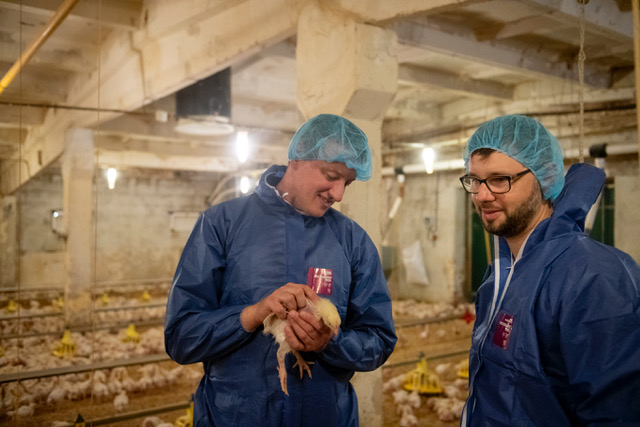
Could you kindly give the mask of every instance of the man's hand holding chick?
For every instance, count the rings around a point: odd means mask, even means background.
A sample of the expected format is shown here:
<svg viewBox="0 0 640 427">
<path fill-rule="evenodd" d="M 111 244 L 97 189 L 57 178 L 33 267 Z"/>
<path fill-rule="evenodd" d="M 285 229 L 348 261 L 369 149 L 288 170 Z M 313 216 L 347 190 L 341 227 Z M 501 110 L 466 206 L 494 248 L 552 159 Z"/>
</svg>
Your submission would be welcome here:
<svg viewBox="0 0 640 427">
<path fill-rule="evenodd" d="M 288 326 L 285 327 L 285 335 L 291 347 L 297 350 L 306 352 L 313 351 L 317 352 L 322 351 L 331 339 L 337 332 L 337 330 L 333 330 L 309 311 L 303 309 L 299 311 L 293 311 L 289 312 L 289 317 Z M 316 296 L 316 300 L 321 299 Z"/>
<path fill-rule="evenodd" d="M 247 307 L 241 312 L 241 323 L 245 330 L 251 332 L 260 326 L 269 315 L 273 313 L 280 319 L 285 320 L 289 311 L 303 309 L 306 305 L 307 299 L 318 298 L 314 291 L 305 285 L 292 283 L 288 283 L 274 291 L 268 296 L 264 298 L 257 303 Z"/>
</svg>

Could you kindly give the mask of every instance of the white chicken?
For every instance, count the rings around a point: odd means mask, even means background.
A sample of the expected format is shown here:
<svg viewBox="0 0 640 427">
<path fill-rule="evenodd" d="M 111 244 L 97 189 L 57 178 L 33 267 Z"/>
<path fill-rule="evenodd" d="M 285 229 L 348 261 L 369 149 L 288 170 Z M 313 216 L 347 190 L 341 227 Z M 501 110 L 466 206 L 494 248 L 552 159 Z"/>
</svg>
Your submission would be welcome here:
<svg viewBox="0 0 640 427">
<path fill-rule="evenodd" d="M 114 407 L 117 412 L 120 412 L 124 410 L 128 407 L 129 403 L 129 399 L 125 391 L 121 391 L 114 399 L 113 402 Z"/>
<path fill-rule="evenodd" d="M 264 327 L 263 333 L 266 335 L 272 334 L 279 347 L 277 351 L 278 369 L 281 386 L 284 393 L 288 396 L 287 381 L 287 377 L 285 365 L 285 357 L 287 353 L 292 353 L 296 359 L 294 366 L 298 366 L 300 373 L 300 378 L 302 379 L 305 370 L 311 379 L 312 375 L 308 363 L 304 360 L 298 351 L 292 348 L 286 340 L 284 329 L 287 324 L 286 320 L 279 319 L 275 314 L 271 314 L 263 321 Z M 322 320 L 334 333 L 337 333 L 341 323 L 340 317 L 336 307 L 328 299 L 320 298 L 314 303 L 306 298 L 306 306 L 303 310 L 313 313 L 318 320 Z"/>
</svg>

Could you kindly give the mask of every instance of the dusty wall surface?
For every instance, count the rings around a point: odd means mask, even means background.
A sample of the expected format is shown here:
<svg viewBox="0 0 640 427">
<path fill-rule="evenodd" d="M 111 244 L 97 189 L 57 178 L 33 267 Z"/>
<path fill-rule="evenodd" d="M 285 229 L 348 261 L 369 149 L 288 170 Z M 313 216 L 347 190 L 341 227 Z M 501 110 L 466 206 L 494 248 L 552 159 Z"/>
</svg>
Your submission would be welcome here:
<svg viewBox="0 0 640 427">
<path fill-rule="evenodd" d="M 204 174 L 181 174 L 162 173 L 157 176 L 147 173 L 132 177 L 123 176 L 118 181 L 115 189 L 109 191 L 99 175 L 96 180 L 96 199 L 88 202 L 94 204 L 94 229 L 96 270 L 95 274 L 97 282 L 165 278 L 172 277 L 183 247 L 200 212 L 206 208 L 205 199 L 216 185 L 215 177 Z M 51 211 L 62 208 L 62 181 L 59 175 L 46 175 L 32 180 L 22 189 L 18 201 L 20 256 L 19 279 L 22 286 L 40 287 L 63 286 L 65 279 L 65 240 L 51 230 Z M 11 226 L 8 216 L 0 225 L 5 229 Z M 9 280 L 4 280 L 1 286 L 16 286 Z M 10 237 L 11 233 L 5 232 L 0 238 Z"/>
<path fill-rule="evenodd" d="M 422 174 L 412 174 L 406 176 L 404 197 L 388 234 L 387 244 L 395 249 L 395 267 L 388 279 L 393 298 L 405 299 L 410 298 L 426 302 L 453 302 L 461 293 L 464 269 L 464 249 L 465 211 L 466 195 L 460 187 L 458 179 L 459 171 L 436 173 L 432 175 Z M 411 277 L 420 278 L 408 270 L 420 265 L 419 259 L 406 257 L 410 247 L 413 254 L 420 253 L 428 281 L 428 283 L 412 280 Z"/>
<path fill-rule="evenodd" d="M 615 179 L 615 231 L 614 236 L 615 242 L 615 246 L 632 256 L 636 262 L 640 263 L 640 216 L 638 213 L 640 206 L 640 178 L 637 174 L 632 176 L 617 176 Z"/>
<path fill-rule="evenodd" d="M 99 254 L 96 270 L 97 281 L 117 281 L 125 279 L 165 278 L 172 276 L 181 252 L 199 212 L 205 209 L 204 200 L 216 183 L 203 180 L 172 180 L 149 178 L 135 178 L 120 183 L 111 191 L 103 187 L 98 190 L 97 226 L 96 247 Z M 191 226 L 184 225 L 172 230 L 173 218 L 178 213 L 191 218 Z"/>
<path fill-rule="evenodd" d="M 459 302 L 464 296 L 463 290 L 466 285 L 465 260 L 467 255 L 466 216 L 469 212 L 468 197 L 461 187 L 458 179 L 465 171 L 437 172 L 431 175 L 416 173 L 406 175 L 404 190 L 405 195 L 389 230 L 385 235 L 384 246 L 393 253 L 393 269 L 387 269 L 389 286 L 393 297 L 399 299 L 410 298 L 425 302 Z M 640 206 L 640 182 L 637 159 L 625 157 L 607 160 L 606 174 L 615 180 L 615 246 L 631 255 L 636 261 L 640 261 L 640 217 L 638 213 Z M 418 242 L 420 254 L 429 282 L 425 284 L 410 280 L 408 268 L 412 265 L 408 259 L 403 259 L 403 250 Z M 385 177 L 383 184 L 385 194 L 382 198 L 384 214 L 389 212 L 399 192 L 396 177 Z M 383 249 L 383 258 L 388 262 L 390 258 L 385 258 Z M 587 163 L 592 163 L 592 159 L 587 159 Z M 416 162 L 409 160 L 410 165 Z"/>
</svg>

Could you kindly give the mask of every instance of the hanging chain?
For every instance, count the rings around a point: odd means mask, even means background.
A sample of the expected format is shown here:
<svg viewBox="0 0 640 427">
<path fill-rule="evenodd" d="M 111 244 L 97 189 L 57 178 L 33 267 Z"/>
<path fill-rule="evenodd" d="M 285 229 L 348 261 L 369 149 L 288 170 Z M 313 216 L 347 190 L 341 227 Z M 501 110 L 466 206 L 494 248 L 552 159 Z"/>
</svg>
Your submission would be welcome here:
<svg viewBox="0 0 640 427">
<path fill-rule="evenodd" d="M 579 126 L 579 162 L 584 164 L 584 83 L 584 63 L 586 58 L 586 54 L 584 49 L 585 31 L 585 5 L 589 0 L 576 0 L 580 6 L 580 48 L 578 56 L 579 87 L 579 101 L 580 105 Z"/>
</svg>

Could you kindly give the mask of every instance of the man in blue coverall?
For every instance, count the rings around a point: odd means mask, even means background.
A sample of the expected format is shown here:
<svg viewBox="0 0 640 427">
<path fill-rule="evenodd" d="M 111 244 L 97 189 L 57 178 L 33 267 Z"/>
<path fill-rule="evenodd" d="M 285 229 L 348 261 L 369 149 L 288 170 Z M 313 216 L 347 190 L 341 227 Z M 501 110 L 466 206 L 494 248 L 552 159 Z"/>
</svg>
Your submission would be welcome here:
<svg viewBox="0 0 640 427">
<path fill-rule="evenodd" d="M 205 373 L 196 393 L 194 407 L 194 426 L 358 426 L 358 411 L 356 395 L 349 381 L 356 371 L 372 371 L 384 363 L 393 350 L 396 342 L 389 294 L 376 247 L 361 227 L 330 206 L 342 199 L 346 188 L 356 179 L 365 181 L 371 176 L 371 156 L 365 134 L 351 122 L 341 116 L 322 114 L 311 119 L 298 130 L 290 142 L 288 166 L 272 166 L 263 175 L 253 194 L 213 206 L 201 214 L 185 247 L 177 268 L 168 301 L 165 325 L 165 348 L 172 359 L 183 364 L 203 362 Z M 287 341 L 310 363 L 311 377 L 301 378 L 293 357 L 286 358 L 288 396 L 281 390 L 277 367 L 276 345 L 273 336 L 262 334 L 263 320 L 272 313 L 289 322 L 285 330 Z M 317 294 L 331 300 L 338 310 L 342 324 L 337 334 L 310 313 L 300 310 Z"/>
<path fill-rule="evenodd" d="M 496 118 L 481 125 L 468 142 L 464 158 L 468 174 L 460 178 L 464 188 L 469 193 L 486 230 L 494 235 L 494 259 L 476 296 L 476 313 L 469 367 L 469 395 L 462 416 L 461 426 L 640 426 L 640 267 L 625 253 L 592 240 L 584 232 L 585 217 L 604 185 L 605 175 L 601 170 L 586 164 L 574 164 L 565 176 L 561 149 L 557 140 L 538 121 L 525 116 L 511 115 Z"/>
</svg>

